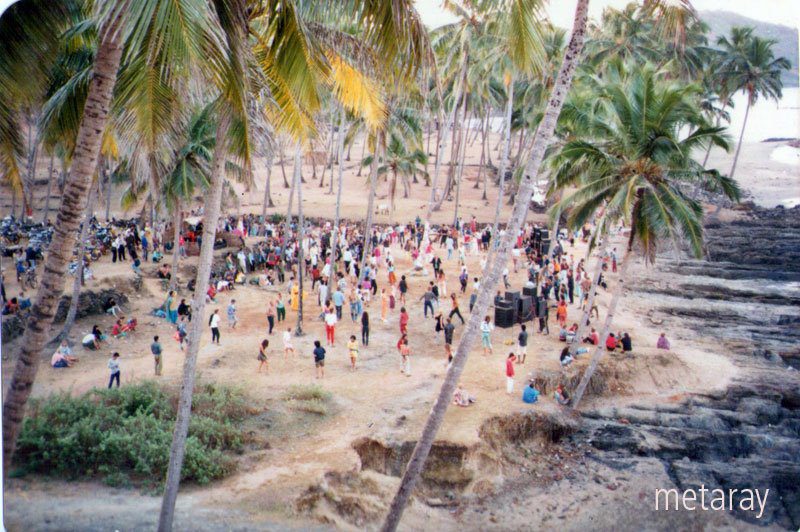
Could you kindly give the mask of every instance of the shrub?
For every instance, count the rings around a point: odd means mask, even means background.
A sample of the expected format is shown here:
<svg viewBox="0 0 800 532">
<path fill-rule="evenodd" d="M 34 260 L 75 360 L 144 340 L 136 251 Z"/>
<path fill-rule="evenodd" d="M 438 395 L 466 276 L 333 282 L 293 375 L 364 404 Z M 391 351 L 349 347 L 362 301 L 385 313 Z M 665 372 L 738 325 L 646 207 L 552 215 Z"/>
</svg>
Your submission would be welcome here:
<svg viewBox="0 0 800 532">
<path fill-rule="evenodd" d="M 110 486 L 127 486 L 136 478 L 161 485 L 166 476 L 177 406 L 177 390 L 170 390 L 150 381 L 139 384 L 111 390 L 94 390 L 78 397 L 58 394 L 33 402 L 29 416 L 25 419 L 15 455 L 16 475 L 34 472 L 69 478 L 104 476 L 104 481 Z M 242 424 L 246 414 L 247 402 L 243 392 L 237 388 L 209 384 L 199 386 L 195 396 L 181 479 L 203 483 L 220 478 L 234 470 L 234 463 L 229 454 L 243 451 Z"/>
<path fill-rule="evenodd" d="M 331 393 L 325 390 L 320 385 L 291 385 L 284 395 L 284 400 L 310 401 L 314 400 L 324 402 L 331 400 Z"/>
</svg>

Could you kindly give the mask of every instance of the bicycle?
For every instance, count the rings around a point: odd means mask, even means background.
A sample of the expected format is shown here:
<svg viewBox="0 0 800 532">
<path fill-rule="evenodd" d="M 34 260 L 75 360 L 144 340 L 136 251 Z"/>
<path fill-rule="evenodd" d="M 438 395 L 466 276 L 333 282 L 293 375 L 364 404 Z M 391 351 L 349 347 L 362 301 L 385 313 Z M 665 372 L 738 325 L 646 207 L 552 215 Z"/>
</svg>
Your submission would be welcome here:
<svg viewBox="0 0 800 532">
<path fill-rule="evenodd" d="M 27 286 L 33 289 L 37 288 L 38 284 L 37 274 L 35 268 L 31 267 L 26 270 L 25 276 L 23 282 L 23 286 Z"/>
</svg>

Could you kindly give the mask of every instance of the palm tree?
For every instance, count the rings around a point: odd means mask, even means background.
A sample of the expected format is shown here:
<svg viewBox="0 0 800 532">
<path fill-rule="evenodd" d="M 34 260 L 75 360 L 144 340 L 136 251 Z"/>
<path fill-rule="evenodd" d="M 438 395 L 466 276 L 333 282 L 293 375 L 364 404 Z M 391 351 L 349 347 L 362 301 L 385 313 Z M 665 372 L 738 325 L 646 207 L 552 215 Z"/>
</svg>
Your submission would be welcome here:
<svg viewBox="0 0 800 532">
<path fill-rule="evenodd" d="M 391 180 L 389 184 L 389 193 L 391 209 L 394 210 L 398 176 L 402 179 L 404 190 L 404 197 L 408 197 L 409 187 L 410 187 L 409 178 L 416 173 L 425 174 L 424 165 L 421 169 L 420 166 L 425 164 L 427 157 L 423 151 L 417 148 L 409 149 L 401 139 L 396 136 L 392 136 L 386 149 L 384 156 L 377 169 L 378 175 L 384 175 L 391 174 Z M 369 157 L 364 163 L 372 163 Z"/>
<path fill-rule="evenodd" d="M 584 119 L 552 159 L 553 174 L 550 183 L 550 196 L 575 185 L 581 186 L 581 195 L 570 195 L 553 206 L 553 212 L 567 209 L 571 213 L 568 223 L 572 229 L 581 226 L 601 208 L 606 213 L 598 223 L 593 243 L 603 235 L 603 253 L 608 239 L 604 236 L 608 227 L 620 219 L 633 225 L 630 213 L 651 214 L 646 226 L 657 227 L 656 237 L 687 237 L 696 253 L 701 251 L 700 207 L 684 196 L 696 183 L 705 188 L 719 188 L 734 196 L 738 195 L 735 184 L 713 172 L 708 172 L 691 158 L 693 152 L 710 144 L 728 148 L 727 140 L 721 134 L 723 128 L 709 126 L 696 99 L 702 91 L 698 86 L 665 81 L 667 71 L 656 71 L 650 66 L 630 72 L 620 63 L 614 62 L 610 70 L 583 83 L 590 85 L 591 100 L 577 100 L 592 108 L 582 113 Z M 598 263 L 586 308 L 575 338 L 583 337 L 593 303 L 600 271 Z M 593 196 L 594 204 L 582 203 L 591 186 L 598 187 L 598 182 L 614 190 Z M 628 195 L 643 189 L 642 208 L 632 208 L 639 199 L 620 195 L 625 186 Z M 650 213 L 652 204 L 664 205 L 664 212 L 657 213 L 663 220 Z M 649 243 L 648 237 L 641 234 L 637 238 Z"/>
<path fill-rule="evenodd" d="M 777 41 L 750 35 L 746 30 L 738 30 L 729 41 L 722 36 L 717 42 L 723 49 L 724 56 L 720 66 L 720 73 L 734 93 L 740 90 L 747 95 L 747 105 L 729 177 L 734 176 L 750 109 L 760 96 L 777 100 L 781 98 L 783 85 L 781 77 L 782 71 L 790 68 L 790 62 L 784 57 L 775 58 L 773 48 Z M 743 38 L 738 34 L 745 33 Z"/>
<path fill-rule="evenodd" d="M 607 336 L 622 289 L 628 267 L 640 250 L 647 262 L 654 262 L 660 241 L 685 240 L 694 256 L 702 256 L 702 206 L 685 193 L 686 185 L 698 183 L 706 188 L 717 189 L 734 199 L 739 197 L 738 186 L 731 180 L 701 167 L 692 157 L 693 152 L 711 143 L 727 149 L 728 145 L 721 128 L 710 126 L 702 115 L 696 97 L 702 91 L 698 86 L 664 82 L 663 74 L 647 66 L 621 83 L 614 81 L 606 84 L 601 95 L 603 109 L 586 128 L 584 136 L 566 143 L 556 158 L 559 167 L 552 181 L 552 189 L 561 189 L 578 183 L 579 189 L 553 206 L 553 212 L 569 211 L 568 223 L 571 228 L 583 226 L 601 206 L 606 213 L 603 225 L 623 220 L 631 231 L 618 274 L 619 282 L 610 302 L 601 340 Z M 573 397 L 573 408 L 577 407 L 604 351 L 601 341 Z"/>
</svg>

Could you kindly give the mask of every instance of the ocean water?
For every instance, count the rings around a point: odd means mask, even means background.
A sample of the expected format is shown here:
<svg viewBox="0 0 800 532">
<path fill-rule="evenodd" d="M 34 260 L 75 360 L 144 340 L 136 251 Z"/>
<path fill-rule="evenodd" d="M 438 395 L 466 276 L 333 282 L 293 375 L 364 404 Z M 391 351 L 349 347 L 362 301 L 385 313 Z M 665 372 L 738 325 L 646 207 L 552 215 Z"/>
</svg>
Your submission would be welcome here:
<svg viewBox="0 0 800 532">
<path fill-rule="evenodd" d="M 744 142 L 760 142 L 768 138 L 800 138 L 800 88 L 795 87 L 784 89 L 782 98 L 778 103 L 773 100 L 759 99 L 751 108 L 744 136 Z M 735 106 L 731 112 L 731 122 L 728 126 L 729 134 L 737 141 L 739 136 L 746 109 L 747 99 L 743 93 L 737 93 L 733 100 Z"/>
</svg>

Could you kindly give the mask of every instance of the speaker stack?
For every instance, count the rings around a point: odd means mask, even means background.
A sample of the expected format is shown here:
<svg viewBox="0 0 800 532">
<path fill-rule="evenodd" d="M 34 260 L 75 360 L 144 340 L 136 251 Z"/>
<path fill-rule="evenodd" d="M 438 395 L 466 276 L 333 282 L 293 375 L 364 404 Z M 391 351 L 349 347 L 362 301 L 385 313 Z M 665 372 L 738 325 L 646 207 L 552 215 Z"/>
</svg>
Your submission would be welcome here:
<svg viewBox="0 0 800 532">
<path fill-rule="evenodd" d="M 503 304 L 495 304 L 495 316 L 494 323 L 496 327 L 503 328 L 509 328 L 513 326 L 515 322 L 515 310 L 507 301 Z"/>
<path fill-rule="evenodd" d="M 517 322 L 522 323 L 533 320 L 533 300 L 531 296 L 524 295 L 517 301 Z"/>
<path fill-rule="evenodd" d="M 530 296 L 530 297 L 535 299 L 537 295 L 537 290 L 536 286 L 529 287 L 525 286 L 527 287 L 523 287 L 522 294 L 523 292 L 523 296 Z"/>
</svg>

